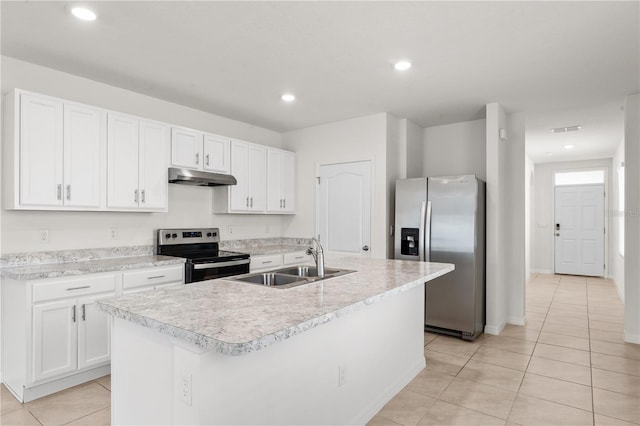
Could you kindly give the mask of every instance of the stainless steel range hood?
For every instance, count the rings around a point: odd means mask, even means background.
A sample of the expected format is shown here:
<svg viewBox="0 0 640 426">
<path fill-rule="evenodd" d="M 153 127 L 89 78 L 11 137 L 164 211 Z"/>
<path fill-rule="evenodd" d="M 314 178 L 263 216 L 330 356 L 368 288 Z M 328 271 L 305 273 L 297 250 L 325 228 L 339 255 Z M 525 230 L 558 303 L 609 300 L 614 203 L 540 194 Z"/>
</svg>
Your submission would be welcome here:
<svg viewBox="0 0 640 426">
<path fill-rule="evenodd" d="M 234 176 L 230 175 L 210 172 L 197 171 L 193 170 L 172 167 L 168 169 L 168 179 L 169 183 L 182 184 L 196 186 L 213 186 L 236 185 L 237 181 Z"/>
</svg>

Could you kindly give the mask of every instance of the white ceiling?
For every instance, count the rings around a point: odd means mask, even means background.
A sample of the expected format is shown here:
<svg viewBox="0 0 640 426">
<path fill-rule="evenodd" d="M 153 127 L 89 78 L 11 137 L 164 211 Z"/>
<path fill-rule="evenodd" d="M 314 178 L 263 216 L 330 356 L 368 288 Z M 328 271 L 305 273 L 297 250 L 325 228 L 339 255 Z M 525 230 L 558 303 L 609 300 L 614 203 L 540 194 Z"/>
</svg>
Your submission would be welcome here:
<svg viewBox="0 0 640 426">
<path fill-rule="evenodd" d="M 414 121 L 423 127 L 482 118 L 485 104 L 498 101 L 509 111 L 553 111 L 551 115 L 537 114 L 539 128 L 551 127 L 543 118 L 557 119 L 558 126 L 583 124 L 587 135 L 587 118 L 557 111 L 609 111 L 608 106 L 621 103 L 624 96 L 640 90 L 640 14 L 638 1 L 614 2 L 608 1 L 424 2 L 215 2 L 211 1 L 83 2 L 99 14 L 95 23 L 81 22 L 68 13 L 74 2 L 1 2 L 1 54 L 57 69 L 277 131 L 286 131 L 384 111 Z M 414 62 L 411 70 L 402 74 L 391 67 L 394 61 L 405 58 Z M 279 97 L 285 90 L 297 94 L 296 102 L 284 104 Z M 535 136 L 542 144 L 553 143 L 541 129 Z"/>
</svg>

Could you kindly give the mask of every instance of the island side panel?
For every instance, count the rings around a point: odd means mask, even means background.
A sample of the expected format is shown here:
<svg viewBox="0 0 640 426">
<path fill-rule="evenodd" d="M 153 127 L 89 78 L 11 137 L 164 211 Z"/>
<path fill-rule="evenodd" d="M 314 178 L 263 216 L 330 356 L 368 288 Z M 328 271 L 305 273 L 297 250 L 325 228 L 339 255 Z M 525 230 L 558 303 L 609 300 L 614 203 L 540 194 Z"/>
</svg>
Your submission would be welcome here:
<svg viewBox="0 0 640 426">
<path fill-rule="evenodd" d="M 173 416 L 173 353 L 174 347 L 168 337 L 141 326 L 119 318 L 113 318 L 111 360 L 111 417 L 113 425 L 158 425 L 171 424 Z"/>
<path fill-rule="evenodd" d="M 424 286 L 417 287 L 389 297 L 256 352 L 235 356 L 208 351 L 173 340 L 149 329 L 120 320 L 115 322 L 114 349 L 126 344 L 126 349 L 116 349 L 114 358 L 113 399 L 114 424 L 275 424 L 364 424 L 425 367 L 423 330 Z M 190 396 L 184 397 L 184 378 L 190 381 Z M 154 362 L 144 362 L 145 356 L 154 356 Z M 168 408 L 167 399 L 172 399 L 172 410 Z M 118 376 L 125 376 L 127 381 L 120 381 Z M 166 344 L 157 342 L 158 338 L 164 339 Z"/>
</svg>

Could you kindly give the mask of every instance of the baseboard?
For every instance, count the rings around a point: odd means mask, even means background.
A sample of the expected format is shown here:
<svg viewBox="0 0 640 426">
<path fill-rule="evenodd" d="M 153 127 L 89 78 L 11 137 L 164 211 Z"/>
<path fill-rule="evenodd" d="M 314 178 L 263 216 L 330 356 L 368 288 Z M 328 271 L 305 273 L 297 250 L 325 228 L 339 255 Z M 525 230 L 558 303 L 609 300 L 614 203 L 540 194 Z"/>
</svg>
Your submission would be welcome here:
<svg viewBox="0 0 640 426">
<path fill-rule="evenodd" d="M 420 361 L 414 365 L 402 376 L 395 381 L 389 388 L 358 415 L 348 423 L 354 425 L 365 425 L 396 395 L 420 373 L 426 367 L 426 361 L 423 356 Z"/>
<path fill-rule="evenodd" d="M 625 329 L 624 336 L 624 341 L 628 343 L 639 344 L 640 344 L 640 334 L 633 334 L 627 333 L 627 331 Z"/>
<path fill-rule="evenodd" d="M 548 274 L 554 274 L 554 272 L 553 270 L 543 269 L 533 269 L 532 268 L 531 273 Z"/>
<path fill-rule="evenodd" d="M 25 403 L 51 394 L 104 376 L 110 374 L 110 364 L 85 371 L 60 379 L 24 389 L 21 400 Z"/>
<path fill-rule="evenodd" d="M 510 324 L 522 326 L 526 325 L 525 324 L 525 317 L 510 317 L 507 319 L 507 323 Z"/>
<path fill-rule="evenodd" d="M 497 325 L 485 325 L 484 333 L 487 334 L 495 335 L 499 335 L 506 325 L 506 321 L 504 321 Z"/>
</svg>

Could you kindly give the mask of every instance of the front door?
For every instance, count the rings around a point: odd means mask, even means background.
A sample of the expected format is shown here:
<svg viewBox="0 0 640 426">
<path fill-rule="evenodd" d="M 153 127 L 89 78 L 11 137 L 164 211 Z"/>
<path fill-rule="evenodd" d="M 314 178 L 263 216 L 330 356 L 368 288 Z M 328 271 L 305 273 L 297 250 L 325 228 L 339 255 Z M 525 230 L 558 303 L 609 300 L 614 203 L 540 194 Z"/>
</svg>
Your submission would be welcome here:
<svg viewBox="0 0 640 426">
<path fill-rule="evenodd" d="M 591 276 L 604 276 L 604 188 L 603 184 L 592 185 L 556 186 L 555 191 L 555 218 L 554 227 L 555 249 L 555 272 L 561 274 L 567 274 Z"/>
<path fill-rule="evenodd" d="M 358 162 L 324 165 L 320 166 L 318 217 L 318 229 L 321 243 L 326 253 L 334 255 L 354 255 L 370 257 L 371 209 L 371 161 L 366 161 Z"/>
</svg>

